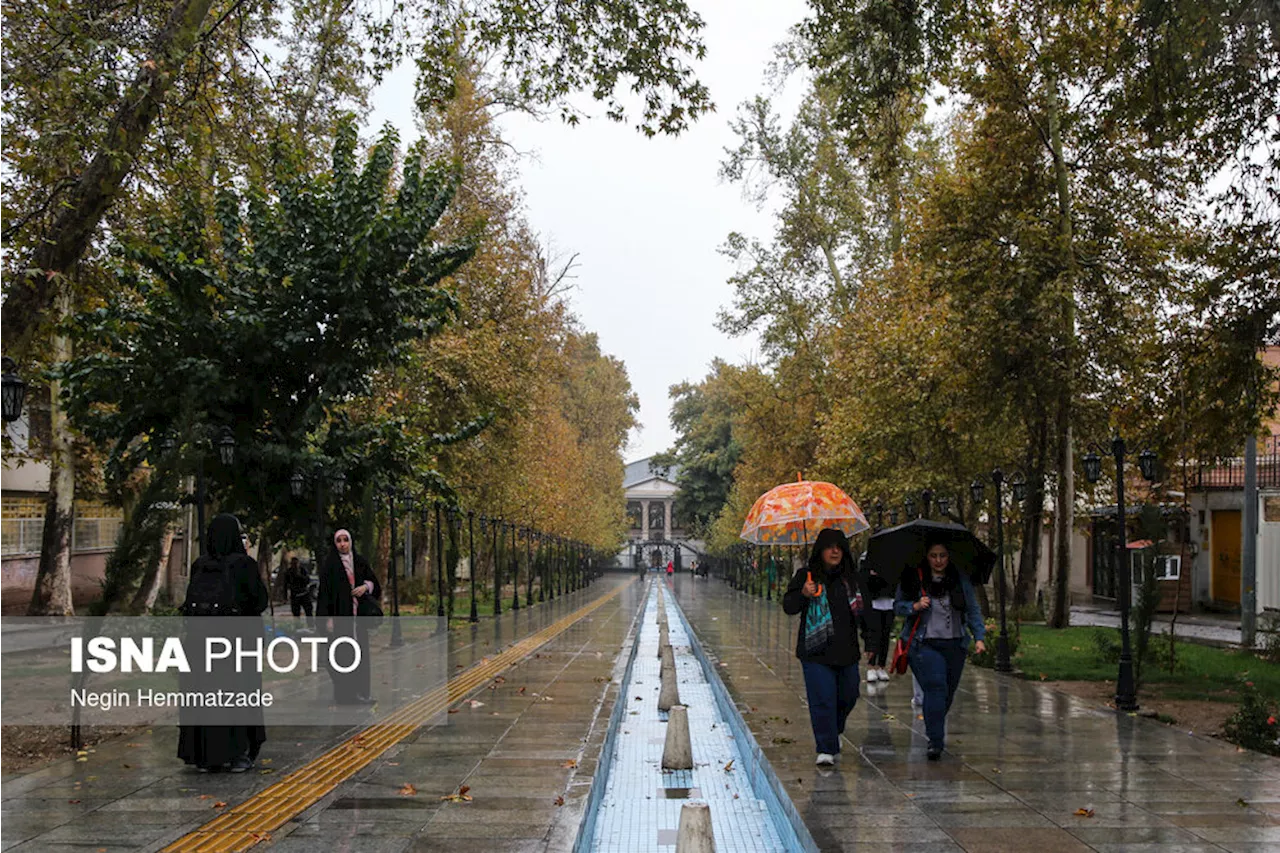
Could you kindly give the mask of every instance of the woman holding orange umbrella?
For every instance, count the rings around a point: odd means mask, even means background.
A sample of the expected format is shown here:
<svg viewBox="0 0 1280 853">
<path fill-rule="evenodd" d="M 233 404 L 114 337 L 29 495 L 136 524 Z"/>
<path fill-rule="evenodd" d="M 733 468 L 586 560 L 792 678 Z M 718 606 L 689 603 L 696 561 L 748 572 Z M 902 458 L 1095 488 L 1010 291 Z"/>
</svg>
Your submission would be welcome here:
<svg viewBox="0 0 1280 853">
<path fill-rule="evenodd" d="M 869 637 L 859 611 L 872 600 L 850 554 L 847 537 L 870 528 L 864 514 L 844 492 L 828 482 L 800 480 L 773 488 L 757 500 L 745 522 L 741 537 L 757 544 L 807 544 L 817 536 L 807 563 L 793 577 L 783 598 L 783 610 L 790 615 L 801 614 L 795 651 L 803 666 L 818 767 L 833 767 L 840 753 L 840 736 L 859 695 L 858 659 L 860 654 L 856 625 L 864 625 L 863 640 L 869 650 L 877 647 L 876 638 Z"/>
<path fill-rule="evenodd" d="M 834 766 L 840 753 L 840 739 L 847 718 L 859 698 L 859 644 L 856 626 L 863 626 L 863 644 L 869 650 L 878 648 L 878 640 L 865 633 L 871 622 L 858 618 L 871 600 L 861 575 L 856 572 L 846 537 L 839 530 L 828 528 L 820 531 L 807 564 L 794 575 L 783 598 L 783 610 L 790 615 L 802 614 L 796 644 L 796 655 L 802 664 L 818 766 Z M 814 609 L 830 611 L 830 629 L 826 641 L 815 645 L 811 640 L 812 613 Z M 868 651 L 868 660 L 874 652 Z"/>
</svg>

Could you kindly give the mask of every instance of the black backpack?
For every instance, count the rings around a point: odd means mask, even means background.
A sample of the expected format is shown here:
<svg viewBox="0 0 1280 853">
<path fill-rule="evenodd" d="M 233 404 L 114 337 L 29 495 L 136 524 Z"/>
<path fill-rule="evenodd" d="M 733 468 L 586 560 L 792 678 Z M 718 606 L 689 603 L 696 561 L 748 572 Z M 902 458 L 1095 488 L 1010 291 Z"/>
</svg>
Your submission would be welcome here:
<svg viewBox="0 0 1280 853">
<path fill-rule="evenodd" d="M 197 563 L 199 570 L 194 571 L 188 586 L 184 603 L 181 609 L 184 616 L 232 616 L 237 615 L 235 604 L 235 591 L 230 572 L 225 560 L 220 559 L 215 562 L 202 560 Z"/>
</svg>

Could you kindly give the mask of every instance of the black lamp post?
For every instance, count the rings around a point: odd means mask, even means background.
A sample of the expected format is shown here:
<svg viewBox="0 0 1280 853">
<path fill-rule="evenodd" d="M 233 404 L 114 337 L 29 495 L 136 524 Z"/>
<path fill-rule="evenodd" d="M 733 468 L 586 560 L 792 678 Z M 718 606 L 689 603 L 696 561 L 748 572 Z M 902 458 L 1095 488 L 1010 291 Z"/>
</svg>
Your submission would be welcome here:
<svg viewBox="0 0 1280 853">
<path fill-rule="evenodd" d="M 903 504 L 905 517 L 908 521 L 915 517 L 915 500 L 909 495 L 904 498 Z"/>
<path fill-rule="evenodd" d="M 28 385 L 16 372 L 16 363 L 11 357 L 5 356 L 0 362 L 0 370 L 2 374 L 0 378 L 0 417 L 6 424 L 20 419 Z"/>
<path fill-rule="evenodd" d="M 877 499 L 873 507 L 876 514 L 876 529 L 878 530 L 883 527 L 883 520 L 885 508 L 881 500 Z"/>
<path fill-rule="evenodd" d="M 516 547 L 516 524 L 508 524 L 504 529 L 511 528 L 511 607 L 513 611 L 520 610 L 520 552 Z"/>
<path fill-rule="evenodd" d="M 929 520 L 933 493 L 931 489 L 926 488 L 922 491 L 921 496 L 923 511 L 923 517 Z"/>
<path fill-rule="evenodd" d="M 526 573 L 527 577 L 526 598 L 526 604 L 532 607 L 533 601 L 533 579 L 535 571 L 535 566 L 533 552 L 533 542 L 534 532 L 530 528 L 524 527 L 522 533 L 526 543 Z"/>
<path fill-rule="evenodd" d="M 315 495 L 315 501 L 313 521 L 315 532 L 315 541 L 313 546 L 315 569 L 319 573 L 324 553 L 324 489 L 325 479 L 322 466 L 317 462 L 313 470 L 312 483 Z M 294 498 L 301 499 L 306 492 L 307 478 L 299 469 L 290 477 L 290 490 Z M 339 499 L 345 492 L 346 476 L 340 472 L 329 478 L 330 492 Z M 201 508 L 201 518 L 203 513 Z"/>
<path fill-rule="evenodd" d="M 440 502 L 435 502 L 435 550 L 437 574 L 437 618 L 445 618 L 445 588 L 443 542 L 443 533 Z"/>
<path fill-rule="evenodd" d="M 896 526 L 898 523 L 899 514 L 896 508 L 889 510 L 889 514 L 890 526 Z"/>
<path fill-rule="evenodd" d="M 502 612 L 501 593 L 501 563 L 499 557 L 500 532 L 502 528 L 502 519 L 489 519 L 488 523 L 491 529 L 491 548 L 490 552 L 494 575 L 494 616 L 500 616 Z M 485 529 L 486 517 L 482 515 L 481 520 L 482 534 Z"/>
<path fill-rule="evenodd" d="M 202 556 L 205 552 L 205 514 L 206 491 L 204 471 L 204 456 L 201 452 L 200 463 L 197 468 L 196 489 L 198 541 L 199 552 Z M 218 440 L 214 441 L 211 436 L 201 440 L 201 445 L 206 439 L 216 449 L 219 459 L 225 467 L 231 467 L 235 462 L 236 440 L 230 429 L 224 427 Z"/>
<path fill-rule="evenodd" d="M 995 668 L 997 672 L 1007 673 L 1012 671 L 1008 638 L 1007 634 L 1005 557 L 1003 545 L 1003 499 L 1002 488 L 1004 481 L 1004 475 L 1001 469 L 997 467 L 992 471 L 991 478 L 995 486 L 995 502 L 994 511 L 997 533 L 997 551 L 1000 569 L 998 582 L 1000 630 L 1000 634 L 997 639 Z"/>
<path fill-rule="evenodd" d="M 397 552 L 396 500 L 399 494 L 396 488 L 388 486 L 385 491 L 388 507 L 390 526 L 390 535 L 388 577 L 391 595 L 392 625 L 392 634 L 390 642 L 391 647 L 398 647 L 403 645 L 403 641 L 399 619 L 399 612 Z M 402 496 L 402 502 L 405 506 L 407 516 L 411 510 L 407 496 Z"/>
<path fill-rule="evenodd" d="M 1118 431 L 1112 438 L 1111 448 L 1116 468 L 1117 520 L 1117 539 L 1115 552 L 1118 568 L 1120 606 L 1121 650 L 1115 700 L 1117 709 L 1128 712 L 1138 710 L 1130 641 L 1129 616 L 1131 604 L 1131 565 L 1128 559 L 1126 513 L 1124 489 L 1124 459 L 1127 447 Z M 1081 460 L 1089 483 L 1097 483 L 1101 475 L 1101 460 L 1096 447 L 1090 444 L 1090 452 Z M 1156 455 L 1148 449 L 1139 454 L 1140 472 L 1149 481 L 1154 481 L 1156 470 Z"/>
<path fill-rule="evenodd" d="M 467 510 L 469 560 L 469 568 L 471 591 L 471 603 L 469 619 L 470 623 L 479 623 L 476 595 L 476 580 L 477 568 L 475 560 L 474 537 L 474 511 Z"/>
<path fill-rule="evenodd" d="M 944 520 L 948 517 L 950 506 L 950 498 L 941 496 L 937 498 L 937 504 L 940 515 Z"/>
</svg>

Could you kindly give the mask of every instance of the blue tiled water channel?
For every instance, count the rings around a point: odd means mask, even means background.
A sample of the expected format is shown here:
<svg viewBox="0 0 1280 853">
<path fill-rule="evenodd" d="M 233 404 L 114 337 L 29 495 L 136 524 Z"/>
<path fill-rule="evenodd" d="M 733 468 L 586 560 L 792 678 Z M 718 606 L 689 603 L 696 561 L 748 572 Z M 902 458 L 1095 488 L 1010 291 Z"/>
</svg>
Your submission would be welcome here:
<svg viewBox="0 0 1280 853">
<path fill-rule="evenodd" d="M 662 771 L 661 764 L 668 716 L 657 709 L 660 681 L 658 610 L 660 582 L 652 583 L 627 667 L 627 675 L 602 758 L 608 769 L 596 775 L 596 790 L 576 846 L 577 853 L 633 853 L 646 850 L 674 850 L 682 804 L 699 801 L 709 804 L 718 853 L 753 853 L 757 851 L 792 851 L 816 849 L 810 837 L 797 837 L 793 810 L 769 772 L 722 685 L 698 649 L 672 595 L 664 595 L 681 703 L 687 706 L 694 763 L 692 771 Z"/>
</svg>

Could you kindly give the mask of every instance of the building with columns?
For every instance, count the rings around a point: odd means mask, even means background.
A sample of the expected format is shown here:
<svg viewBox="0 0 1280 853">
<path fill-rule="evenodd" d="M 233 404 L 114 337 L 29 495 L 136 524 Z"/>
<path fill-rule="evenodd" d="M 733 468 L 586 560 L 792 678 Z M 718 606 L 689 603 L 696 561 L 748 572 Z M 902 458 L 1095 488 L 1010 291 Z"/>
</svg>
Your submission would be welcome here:
<svg viewBox="0 0 1280 853">
<path fill-rule="evenodd" d="M 626 568 L 637 568 L 639 564 L 649 566 L 666 565 L 667 561 L 674 561 L 678 567 L 687 567 L 703 549 L 703 543 L 690 538 L 673 515 L 674 500 L 678 491 L 679 466 L 653 466 L 651 457 L 629 463 L 624 474 L 624 488 L 629 525 L 627 550 L 619 555 L 619 562 Z"/>
</svg>

